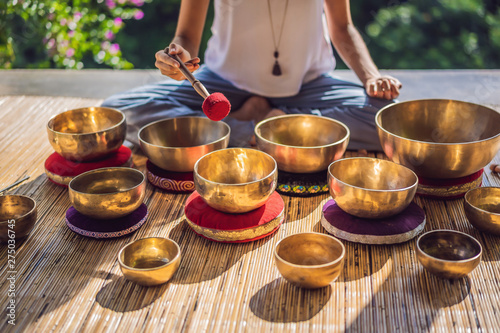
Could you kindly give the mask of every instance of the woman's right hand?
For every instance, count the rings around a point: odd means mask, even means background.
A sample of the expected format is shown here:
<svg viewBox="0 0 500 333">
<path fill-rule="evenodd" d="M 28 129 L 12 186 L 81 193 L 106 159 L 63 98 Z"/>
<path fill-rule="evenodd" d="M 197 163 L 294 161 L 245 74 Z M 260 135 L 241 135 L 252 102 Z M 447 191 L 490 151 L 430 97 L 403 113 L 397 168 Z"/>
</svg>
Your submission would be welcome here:
<svg viewBox="0 0 500 333">
<path fill-rule="evenodd" d="M 160 70 L 162 74 L 179 81 L 186 79 L 185 77 L 179 69 L 179 63 L 175 60 L 167 55 L 164 50 L 160 50 L 155 54 L 156 60 L 155 66 Z M 200 60 L 198 57 L 191 59 L 190 53 L 181 46 L 172 42 L 169 47 L 169 54 L 177 54 L 184 63 L 188 69 L 192 72 L 196 70 L 200 67 Z"/>
</svg>

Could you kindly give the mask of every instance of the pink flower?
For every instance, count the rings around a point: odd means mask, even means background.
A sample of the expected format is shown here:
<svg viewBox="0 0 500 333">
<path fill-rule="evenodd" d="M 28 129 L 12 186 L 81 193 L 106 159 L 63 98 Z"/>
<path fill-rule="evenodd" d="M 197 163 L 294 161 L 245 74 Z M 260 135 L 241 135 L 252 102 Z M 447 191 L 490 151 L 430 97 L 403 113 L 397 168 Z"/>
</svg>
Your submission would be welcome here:
<svg viewBox="0 0 500 333">
<path fill-rule="evenodd" d="M 63 26 L 66 25 L 67 21 L 64 17 L 63 19 L 60 20 L 60 24 Z"/>
<path fill-rule="evenodd" d="M 54 38 L 50 38 L 52 39 L 49 39 L 46 45 L 47 45 L 47 49 L 48 47 L 49 49 L 54 47 L 55 43 L 55 39 Z"/>
<path fill-rule="evenodd" d="M 132 3 L 139 7 L 143 5 L 144 4 L 144 0 L 131 0 Z"/>
<path fill-rule="evenodd" d="M 113 31 L 112 33 L 109 29 L 108 31 L 106 31 L 104 35 L 106 39 L 111 40 L 115 37 L 114 36 Z"/>
<path fill-rule="evenodd" d="M 140 10 L 137 10 L 134 14 L 134 18 L 137 20 L 139 20 L 143 18 L 144 16 L 144 12 Z"/>
<path fill-rule="evenodd" d="M 116 5 L 114 1 L 115 0 L 106 0 L 106 4 L 110 10 L 111 9 L 112 9 L 116 7 Z"/>
<path fill-rule="evenodd" d="M 113 55 L 117 54 L 120 49 L 119 45 L 117 43 L 113 43 L 113 45 L 112 43 L 109 49 L 109 52 Z"/>
<path fill-rule="evenodd" d="M 73 57 L 75 53 L 75 50 L 73 48 L 69 48 L 66 52 L 66 57 L 71 58 L 69 57 Z"/>
<path fill-rule="evenodd" d="M 73 20 L 74 22 L 78 22 L 81 19 L 82 15 L 80 12 L 75 12 L 74 15 Z"/>
<path fill-rule="evenodd" d="M 75 33 L 75 31 L 74 30 L 70 30 L 68 33 L 69 38 L 70 37 L 73 37 Z"/>
<path fill-rule="evenodd" d="M 123 20 L 119 17 L 118 17 L 114 19 L 114 25 L 118 27 L 119 27 L 123 24 Z"/>
</svg>

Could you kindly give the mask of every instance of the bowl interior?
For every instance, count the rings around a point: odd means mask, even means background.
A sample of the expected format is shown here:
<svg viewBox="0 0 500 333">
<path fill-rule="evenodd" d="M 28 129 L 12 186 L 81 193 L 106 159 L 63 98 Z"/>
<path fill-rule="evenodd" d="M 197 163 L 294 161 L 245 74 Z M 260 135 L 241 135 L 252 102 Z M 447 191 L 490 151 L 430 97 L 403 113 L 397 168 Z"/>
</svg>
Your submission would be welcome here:
<svg viewBox="0 0 500 333">
<path fill-rule="evenodd" d="M 488 212 L 486 213 L 499 214 L 500 216 L 500 187 L 480 187 L 469 191 L 466 195 L 465 200 L 471 205 L 476 208 Z"/>
<path fill-rule="evenodd" d="M 120 111 L 109 108 L 91 107 L 89 108 L 85 108 L 66 111 L 56 116 L 50 120 L 48 125 L 50 129 L 56 132 L 71 134 L 80 134 L 93 133 L 107 130 L 121 123 L 124 119 L 124 115 Z"/>
<path fill-rule="evenodd" d="M 470 103 L 450 100 L 419 100 L 392 104 L 379 113 L 377 121 L 381 128 L 395 135 L 408 139 L 432 143 L 468 143 L 488 139 L 500 134 L 500 114 L 494 110 L 483 106 Z"/>
<path fill-rule="evenodd" d="M 458 232 L 448 231 L 435 231 L 424 235 L 419 239 L 418 244 L 419 248 L 425 253 L 430 256 L 437 259 L 449 261 L 457 261 L 470 259 L 475 257 L 481 253 L 481 247 L 479 243 L 470 236 Z"/>
<path fill-rule="evenodd" d="M 209 181 L 224 184 L 244 184 L 260 180 L 269 176 L 276 168 L 276 162 L 272 157 L 260 151 L 252 149 L 236 148 L 215 151 L 202 157 L 196 164 L 195 169 L 199 176 Z"/>
<path fill-rule="evenodd" d="M 328 118 L 315 116 L 299 115 L 293 115 L 291 116 L 285 116 L 270 118 L 259 125 L 256 129 L 256 133 L 264 139 L 274 143 L 288 146 L 303 147 L 318 147 L 333 144 L 345 138 L 347 134 L 346 128 L 340 124 Z"/>
<path fill-rule="evenodd" d="M 326 235 L 310 233 L 303 233 L 290 236 L 282 240 L 278 245 L 276 249 L 276 254 L 283 260 L 293 265 L 306 266 L 322 265 L 331 263 L 343 257 L 344 251 L 342 244 L 331 237 Z"/>
<path fill-rule="evenodd" d="M 29 197 L 17 195 L 2 195 L 0 198 L 0 222 L 5 222 L 12 219 L 18 219 L 25 216 L 30 213 L 35 209 L 36 205 L 35 201 Z"/>
<path fill-rule="evenodd" d="M 401 190 L 412 186 L 417 183 L 417 176 L 409 169 L 398 164 L 389 161 L 373 158 L 349 158 L 336 161 L 329 166 L 329 171 L 332 176 L 344 183 L 356 187 L 373 190 Z"/>
<path fill-rule="evenodd" d="M 124 192 L 132 189 L 140 185 L 144 180 L 144 175 L 138 170 L 126 168 L 111 168 L 109 169 L 99 169 L 82 174 L 76 177 L 71 181 L 70 186 L 72 190 L 82 193 L 91 194 L 106 194 Z"/>
<path fill-rule="evenodd" d="M 208 119 L 200 117 L 185 117 L 181 118 L 175 118 L 158 121 L 144 127 L 139 133 L 139 138 L 146 143 L 157 146 L 175 148 L 200 146 L 210 144 L 222 139 L 229 134 L 229 128 L 225 123 L 212 121 Z"/>
<path fill-rule="evenodd" d="M 127 245 L 120 254 L 120 259 L 124 265 L 134 269 L 152 269 L 161 267 L 170 264 L 179 254 L 180 250 L 176 243 L 169 239 L 152 237 L 154 238 L 147 238 L 141 239 Z"/>
</svg>

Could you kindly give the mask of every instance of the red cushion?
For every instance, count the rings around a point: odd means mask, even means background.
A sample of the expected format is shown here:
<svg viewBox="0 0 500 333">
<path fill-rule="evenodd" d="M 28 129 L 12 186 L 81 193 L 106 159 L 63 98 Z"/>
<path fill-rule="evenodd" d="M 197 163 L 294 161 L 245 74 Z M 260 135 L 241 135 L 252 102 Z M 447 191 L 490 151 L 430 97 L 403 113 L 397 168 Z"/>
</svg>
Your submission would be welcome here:
<svg viewBox="0 0 500 333">
<path fill-rule="evenodd" d="M 128 162 L 132 155 L 131 150 L 125 146 L 121 146 L 117 152 L 102 160 L 91 162 L 82 162 L 80 163 L 67 160 L 57 153 L 55 152 L 48 157 L 45 162 L 45 169 L 49 172 L 56 175 L 64 177 L 74 177 L 82 173 L 100 168 L 121 166 Z"/>
<path fill-rule="evenodd" d="M 265 205 L 257 209 L 247 213 L 241 214 L 234 214 L 224 213 L 214 209 L 207 204 L 196 191 L 187 199 L 185 207 L 186 218 L 200 227 L 221 230 L 239 230 L 256 227 L 265 224 L 279 216 L 284 211 L 284 202 L 280 195 L 276 192 L 273 193 Z"/>
<path fill-rule="evenodd" d="M 482 183 L 482 179 L 483 169 L 482 169 L 468 176 L 451 179 L 432 179 L 419 177 L 419 182 L 416 194 L 423 197 L 447 200 L 460 198 L 465 196 L 466 192 L 474 188 L 480 187 Z"/>
</svg>

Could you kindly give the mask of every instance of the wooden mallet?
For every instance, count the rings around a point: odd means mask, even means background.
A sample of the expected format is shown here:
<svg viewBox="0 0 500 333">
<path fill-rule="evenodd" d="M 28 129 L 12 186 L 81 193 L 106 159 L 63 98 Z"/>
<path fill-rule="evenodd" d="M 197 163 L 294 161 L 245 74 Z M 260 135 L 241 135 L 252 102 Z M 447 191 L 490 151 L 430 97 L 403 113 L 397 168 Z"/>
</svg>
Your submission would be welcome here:
<svg viewBox="0 0 500 333">
<path fill-rule="evenodd" d="M 194 76 L 180 59 L 177 54 L 169 54 L 169 48 L 167 47 L 164 51 L 168 56 L 177 61 L 180 65 L 180 70 L 187 79 L 191 84 L 195 90 L 200 96 L 204 98 L 204 101 L 202 105 L 202 109 L 205 115 L 210 119 L 214 121 L 219 121 L 226 117 L 229 113 L 231 109 L 230 103 L 226 97 L 221 93 L 218 92 L 210 94 L 201 82 L 197 79 Z"/>
</svg>

